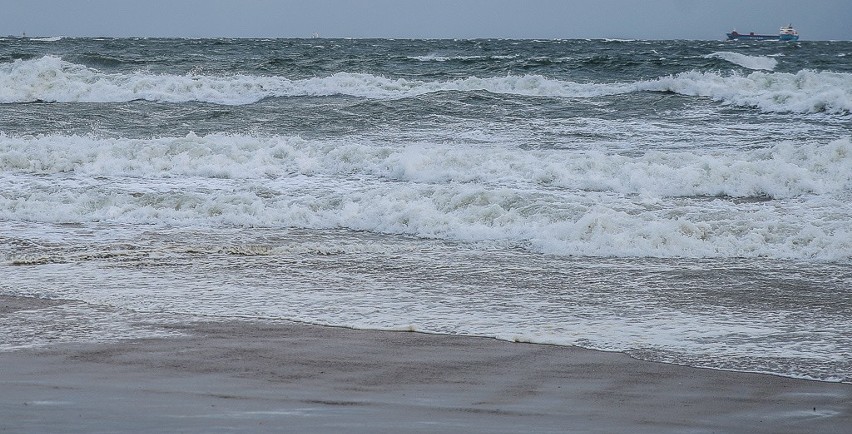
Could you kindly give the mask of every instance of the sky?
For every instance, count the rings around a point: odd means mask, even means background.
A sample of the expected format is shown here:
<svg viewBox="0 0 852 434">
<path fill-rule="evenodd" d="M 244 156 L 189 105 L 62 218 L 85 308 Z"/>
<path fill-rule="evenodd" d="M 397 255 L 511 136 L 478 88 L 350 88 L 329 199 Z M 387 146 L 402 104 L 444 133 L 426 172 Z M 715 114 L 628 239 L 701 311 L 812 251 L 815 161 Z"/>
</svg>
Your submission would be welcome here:
<svg viewBox="0 0 852 434">
<path fill-rule="evenodd" d="M 734 29 L 742 32 L 777 33 L 779 27 L 791 23 L 799 30 L 802 40 L 852 40 L 852 0 L 486 0 L 0 0 L 0 35 L 123 37 L 309 37 L 316 33 L 321 37 L 384 38 L 613 38 L 644 39 L 724 39 L 724 33 Z"/>
</svg>

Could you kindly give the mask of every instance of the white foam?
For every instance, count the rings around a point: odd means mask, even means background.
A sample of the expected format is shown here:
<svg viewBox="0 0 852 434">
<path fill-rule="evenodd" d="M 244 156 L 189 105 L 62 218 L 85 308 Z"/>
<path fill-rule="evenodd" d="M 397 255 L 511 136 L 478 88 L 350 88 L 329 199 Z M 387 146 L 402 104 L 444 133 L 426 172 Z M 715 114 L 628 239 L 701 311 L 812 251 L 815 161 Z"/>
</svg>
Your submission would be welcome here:
<svg viewBox="0 0 852 434">
<path fill-rule="evenodd" d="M 774 70 L 777 65 L 777 60 L 771 57 L 755 56 L 750 56 L 739 53 L 731 52 L 715 52 L 705 56 L 705 58 L 718 58 L 743 67 L 754 70 L 765 70 L 770 71 Z"/>
<path fill-rule="evenodd" d="M 277 80 L 271 78 L 238 76 L 222 77 L 155 75 L 140 72 L 131 74 L 109 74 L 80 65 L 64 61 L 54 56 L 46 56 L 35 60 L 20 60 L 0 66 L 0 102 L 6 103 L 39 101 L 54 102 L 123 102 L 137 100 L 144 100 L 172 102 L 201 101 L 226 104 L 245 104 L 257 101 L 269 95 L 264 86 L 277 85 Z"/>
<path fill-rule="evenodd" d="M 836 193 L 852 187 L 852 147 L 848 138 L 827 143 L 800 144 L 782 143 L 767 149 L 718 151 L 707 153 L 692 151 L 650 151 L 640 155 L 630 156 L 592 151 L 574 151 L 569 158 L 553 158 L 554 151 L 521 151 L 514 149 L 412 143 L 404 147 L 376 144 L 368 141 L 306 140 L 297 137 L 214 134 L 202 137 L 191 133 L 186 136 L 148 139 L 99 138 L 90 135 L 80 136 L 51 135 L 21 138 L 0 134 L 0 166 L 1 170 L 43 174 L 74 172 L 91 176 L 128 176 L 146 178 L 169 176 L 238 179 L 264 179 L 298 174 L 303 175 L 345 176 L 356 174 L 397 181 L 433 184 L 453 182 L 463 183 L 480 182 L 494 185 L 543 187 L 661 197 L 727 196 L 787 199 L 809 194 Z"/>
<path fill-rule="evenodd" d="M 405 98 L 433 92 L 482 90 L 499 93 L 539 96 L 593 96 L 624 91 L 626 86 L 617 86 L 613 89 L 587 84 L 563 82 L 534 75 L 484 78 L 473 77 L 458 80 L 427 82 L 403 79 L 393 79 L 362 73 L 337 73 L 330 76 L 297 80 L 268 76 L 250 76 L 156 75 L 143 72 L 128 74 L 109 74 L 80 65 L 64 61 L 53 55 L 32 60 L 18 60 L 0 66 L 0 102 L 7 103 L 40 101 L 53 102 L 123 102 L 137 100 L 172 102 L 198 101 L 225 104 L 248 104 L 270 97 L 343 95 L 379 99 Z"/>
<path fill-rule="evenodd" d="M 539 75 L 476 77 L 443 81 L 424 81 L 385 77 L 362 73 L 337 73 L 330 76 L 295 80 L 274 76 L 255 76 L 239 75 L 223 76 L 150 74 L 144 71 L 127 74 L 106 73 L 84 66 L 64 61 L 52 55 L 37 59 L 16 61 L 0 65 L 0 103 L 43 101 L 50 102 L 124 102 L 136 100 L 171 102 L 197 101 L 231 105 L 248 104 L 272 97 L 344 95 L 375 99 L 399 99 L 437 92 L 454 91 L 462 92 L 485 91 L 497 94 L 571 98 L 589 98 L 646 91 L 674 92 L 682 95 L 708 97 L 727 104 L 756 108 L 771 112 L 815 112 L 848 113 L 852 110 L 852 74 L 802 70 L 796 74 L 755 72 L 745 76 L 738 74 L 725 75 L 717 72 L 687 72 L 654 80 L 623 83 L 581 83 L 554 79 Z"/>
<path fill-rule="evenodd" d="M 845 114 L 852 112 L 852 74 L 803 70 L 794 74 L 782 73 L 753 72 L 747 75 L 736 74 L 726 75 L 713 72 L 705 72 L 691 71 L 654 80 L 638 83 L 638 90 L 672 92 L 682 95 L 707 97 L 728 104 L 745 107 L 755 107 L 767 112 L 784 112 L 807 113 L 823 112 Z"/>
<path fill-rule="evenodd" d="M 409 58 L 423 62 L 444 62 L 456 60 L 482 60 L 488 58 L 484 56 L 444 56 L 436 54 L 428 54 L 430 55 L 418 56 L 414 56 Z"/>
<path fill-rule="evenodd" d="M 762 150 L 701 153 L 692 152 L 648 153 L 632 156 L 583 151 L 521 151 L 501 148 L 409 145 L 404 147 L 330 141 L 310 141 L 292 137 L 264 137 L 192 134 L 182 137 L 143 140 L 94 138 L 87 136 L 0 137 L 0 157 L 5 187 L 0 199 L 0 221 L 75 222 L 104 221 L 131 224 L 174 224 L 184 226 L 240 226 L 340 228 L 468 241 L 508 241 L 542 252 L 572 255 L 690 257 L 764 256 L 786 258 L 852 258 L 852 206 L 847 199 L 852 186 L 852 143 L 848 138 L 825 144 L 781 144 Z"/>
<path fill-rule="evenodd" d="M 57 36 L 53 37 L 30 38 L 31 41 L 46 42 L 54 42 L 59 41 L 64 38 Z"/>
<path fill-rule="evenodd" d="M 465 56 L 459 55 L 442 55 L 433 53 L 428 55 L 418 56 L 410 56 L 409 59 L 425 62 L 438 62 L 459 61 L 482 60 L 507 60 L 517 58 L 517 55 L 492 55 L 488 56 L 478 55 L 469 55 Z"/>
</svg>

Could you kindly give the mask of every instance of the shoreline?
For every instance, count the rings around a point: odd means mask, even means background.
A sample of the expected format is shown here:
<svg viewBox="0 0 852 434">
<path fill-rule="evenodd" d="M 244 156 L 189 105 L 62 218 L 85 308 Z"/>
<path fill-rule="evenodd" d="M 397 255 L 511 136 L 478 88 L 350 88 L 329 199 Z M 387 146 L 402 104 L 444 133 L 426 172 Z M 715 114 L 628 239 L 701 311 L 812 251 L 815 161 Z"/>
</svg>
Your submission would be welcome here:
<svg viewBox="0 0 852 434">
<path fill-rule="evenodd" d="M 489 338 L 396 331 L 376 331 L 285 322 L 230 320 L 161 325 L 165 329 L 184 332 L 182 336 L 134 339 L 100 343 L 78 343 L 0 353 L 0 431 L 127 432 L 179 431 L 184 432 L 277 431 L 346 432 L 563 432 L 567 431 L 638 432 L 841 432 L 852 424 L 852 385 L 761 374 L 698 368 L 638 360 L 625 354 L 559 346 L 511 342 Z M 0 316 L 17 309 L 37 309 L 55 301 L 3 296 L 0 300 Z"/>
</svg>

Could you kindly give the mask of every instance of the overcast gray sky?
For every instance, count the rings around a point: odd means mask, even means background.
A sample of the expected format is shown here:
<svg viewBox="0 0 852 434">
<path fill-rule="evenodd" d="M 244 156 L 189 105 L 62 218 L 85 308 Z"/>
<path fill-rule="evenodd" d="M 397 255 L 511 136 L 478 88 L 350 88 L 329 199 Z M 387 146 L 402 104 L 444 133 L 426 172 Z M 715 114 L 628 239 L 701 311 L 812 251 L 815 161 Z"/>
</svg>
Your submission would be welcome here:
<svg viewBox="0 0 852 434">
<path fill-rule="evenodd" d="M 794 23 L 804 40 L 852 40 L 852 0 L 467 0 L 0 0 L 0 35 L 63 36 L 224 37 L 309 37 L 315 32 L 324 37 L 455 38 L 624 38 L 647 39 L 724 39 L 724 32 L 732 30 L 775 33 L 782 24 Z"/>
</svg>

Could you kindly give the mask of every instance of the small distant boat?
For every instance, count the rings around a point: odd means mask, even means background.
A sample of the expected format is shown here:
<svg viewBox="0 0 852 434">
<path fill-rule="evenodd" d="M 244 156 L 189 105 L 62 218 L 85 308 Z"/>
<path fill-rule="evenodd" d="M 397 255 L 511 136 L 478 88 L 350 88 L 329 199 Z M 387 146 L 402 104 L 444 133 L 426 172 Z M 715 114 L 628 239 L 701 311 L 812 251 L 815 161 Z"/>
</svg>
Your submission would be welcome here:
<svg viewBox="0 0 852 434">
<path fill-rule="evenodd" d="M 727 34 L 728 40 L 767 40 L 790 41 L 796 41 L 800 38 L 798 32 L 790 25 L 783 27 L 781 27 L 778 35 L 774 35 L 756 34 L 753 32 L 746 34 L 739 33 L 735 30 Z"/>
</svg>

